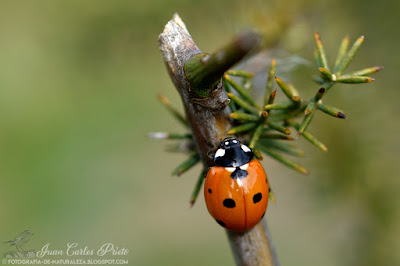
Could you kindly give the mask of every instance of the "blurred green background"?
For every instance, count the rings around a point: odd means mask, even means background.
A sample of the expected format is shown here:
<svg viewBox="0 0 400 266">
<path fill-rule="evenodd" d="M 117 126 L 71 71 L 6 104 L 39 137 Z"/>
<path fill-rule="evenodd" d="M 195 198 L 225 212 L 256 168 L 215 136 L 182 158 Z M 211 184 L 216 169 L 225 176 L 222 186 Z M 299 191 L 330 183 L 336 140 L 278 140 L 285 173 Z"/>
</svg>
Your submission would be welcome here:
<svg viewBox="0 0 400 266">
<path fill-rule="evenodd" d="M 353 70 L 375 65 L 384 65 L 384 71 L 375 75 L 376 81 L 371 84 L 351 86 L 337 85 L 327 94 L 326 103 L 342 108 L 348 116 L 348 120 L 340 120 L 318 114 L 310 128 L 329 148 L 329 153 L 324 153 L 300 139 L 299 145 L 307 151 L 307 157 L 298 160 L 312 172 L 309 176 L 303 176 L 267 158 L 263 161 L 278 202 L 270 205 L 266 216 L 282 265 L 400 265 L 399 130 L 397 71 L 400 67 L 398 20 L 399 2 L 395 0 L 369 4 L 364 1 L 306 1 L 301 4 L 294 0 L 276 1 L 186 1 L 185 0 L 129 1 L 0 1 L 0 242 L 9 240 L 28 228 L 35 234 L 24 249 L 39 249 L 48 242 L 52 249 L 65 249 L 67 243 L 76 242 L 82 247 L 96 248 L 106 242 L 129 249 L 129 265 L 230 265 L 234 263 L 225 233 L 208 215 L 202 195 L 192 209 L 187 203 L 199 171 L 199 167 L 180 177 L 171 177 L 170 172 L 186 156 L 164 152 L 168 143 L 146 139 L 149 131 L 185 131 L 157 101 L 156 94 L 163 93 L 181 109 L 179 97 L 168 77 L 156 40 L 175 11 L 179 13 L 200 48 L 211 53 L 239 30 L 251 26 L 259 28 L 266 38 L 265 47 L 274 45 L 279 66 L 281 53 L 298 55 L 312 62 L 313 32 L 320 31 L 330 62 L 334 60 L 341 38 L 348 34 L 352 40 L 361 35 L 366 35 L 366 41 L 349 68 Z M 306 97 L 318 88 L 310 80 L 316 69 L 311 65 L 301 65 L 295 72 L 286 73 Z M 0 254 L 14 249 L 5 244 L 0 244 Z"/>
</svg>

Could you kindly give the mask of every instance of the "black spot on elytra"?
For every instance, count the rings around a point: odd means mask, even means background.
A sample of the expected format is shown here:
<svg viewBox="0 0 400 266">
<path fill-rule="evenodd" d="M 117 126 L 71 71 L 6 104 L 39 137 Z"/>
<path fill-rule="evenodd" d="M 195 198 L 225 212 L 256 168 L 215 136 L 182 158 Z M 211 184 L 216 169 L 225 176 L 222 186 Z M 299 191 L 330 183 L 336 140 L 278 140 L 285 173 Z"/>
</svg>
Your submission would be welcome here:
<svg viewBox="0 0 400 266">
<path fill-rule="evenodd" d="M 234 179 L 243 178 L 247 177 L 248 173 L 246 170 L 243 170 L 238 167 L 237 167 L 234 172 L 231 173 L 231 178 Z"/>
<path fill-rule="evenodd" d="M 216 221 L 220 226 L 225 227 L 225 223 L 219 220 L 216 220 Z"/>
<path fill-rule="evenodd" d="M 269 192 L 271 192 L 271 188 L 269 186 Z"/>
<path fill-rule="evenodd" d="M 264 217 L 265 213 L 265 211 L 261 217 L 261 219 Z"/>
<path fill-rule="evenodd" d="M 253 201 L 255 204 L 259 202 L 259 200 L 260 202 L 262 198 L 262 194 L 260 193 L 258 193 L 253 196 Z"/>
<path fill-rule="evenodd" d="M 266 182 L 268 185 L 268 179 L 266 177 Z"/>
<path fill-rule="evenodd" d="M 209 193 L 210 193 L 211 195 L 212 191 L 209 187 L 208 192 Z"/>
<path fill-rule="evenodd" d="M 236 205 L 234 200 L 229 198 L 228 198 L 223 201 L 223 205 L 227 208 L 234 208 Z"/>
</svg>

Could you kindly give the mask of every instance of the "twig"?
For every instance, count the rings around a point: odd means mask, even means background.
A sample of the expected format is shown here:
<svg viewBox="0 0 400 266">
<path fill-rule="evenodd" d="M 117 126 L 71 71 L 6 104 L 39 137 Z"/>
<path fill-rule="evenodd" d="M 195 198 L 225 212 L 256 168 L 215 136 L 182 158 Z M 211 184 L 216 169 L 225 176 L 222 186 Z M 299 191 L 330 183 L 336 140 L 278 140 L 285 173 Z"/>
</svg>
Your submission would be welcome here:
<svg viewBox="0 0 400 266">
<path fill-rule="evenodd" d="M 206 170 L 214 164 L 208 153 L 214 150 L 227 135 L 228 130 L 232 127 L 228 109 L 229 100 L 222 84 L 221 77 L 228 67 L 236 63 L 255 47 L 260 39 L 250 32 L 239 35 L 229 44 L 220 49 L 217 53 L 227 55 L 231 51 L 240 51 L 240 56 L 232 57 L 220 57 L 221 62 L 217 65 L 213 65 L 211 82 L 206 76 L 198 80 L 194 79 L 192 74 L 187 75 L 187 73 L 207 73 L 207 70 L 195 61 L 191 62 L 190 70 L 186 69 L 185 75 L 185 63 L 190 59 L 200 62 L 202 51 L 197 47 L 179 16 L 175 14 L 165 27 L 164 31 L 159 37 L 159 44 L 168 72 L 180 95 L 185 108 L 186 118 L 193 132 L 193 138 L 202 162 Z M 265 226 L 261 223 L 251 230 L 243 233 L 227 232 L 236 261 L 238 265 L 278 265 L 276 255 L 272 248 L 271 240 Z M 208 58 L 216 58 L 216 54 L 211 54 Z M 202 85 L 194 88 L 193 83 Z M 195 68 L 203 70 L 198 72 Z M 246 45 L 239 45 L 245 43 Z"/>
</svg>

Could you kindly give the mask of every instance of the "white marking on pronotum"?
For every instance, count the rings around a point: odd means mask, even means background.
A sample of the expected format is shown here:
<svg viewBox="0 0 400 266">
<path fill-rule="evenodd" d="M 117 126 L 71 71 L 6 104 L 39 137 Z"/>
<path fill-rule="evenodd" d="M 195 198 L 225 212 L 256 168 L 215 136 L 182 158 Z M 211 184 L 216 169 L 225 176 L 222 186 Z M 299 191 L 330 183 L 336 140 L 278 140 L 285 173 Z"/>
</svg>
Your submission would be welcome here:
<svg viewBox="0 0 400 266">
<path fill-rule="evenodd" d="M 248 168 L 249 164 L 248 163 L 241 166 L 240 167 L 241 170 L 246 170 Z"/>
<path fill-rule="evenodd" d="M 229 142 L 227 141 L 226 140 L 225 145 L 229 145 Z"/>
<path fill-rule="evenodd" d="M 235 171 L 236 168 L 234 167 L 225 167 L 225 168 L 228 172 L 232 172 L 231 173 Z"/>
<path fill-rule="evenodd" d="M 245 145 L 241 145 L 241 149 L 245 152 L 251 152 L 251 149 Z"/>
<path fill-rule="evenodd" d="M 215 158 L 219 157 L 223 157 L 225 154 L 225 149 L 218 149 L 215 154 Z"/>
<path fill-rule="evenodd" d="M 234 140 L 231 142 L 236 143 L 237 143 L 237 140 Z"/>
</svg>

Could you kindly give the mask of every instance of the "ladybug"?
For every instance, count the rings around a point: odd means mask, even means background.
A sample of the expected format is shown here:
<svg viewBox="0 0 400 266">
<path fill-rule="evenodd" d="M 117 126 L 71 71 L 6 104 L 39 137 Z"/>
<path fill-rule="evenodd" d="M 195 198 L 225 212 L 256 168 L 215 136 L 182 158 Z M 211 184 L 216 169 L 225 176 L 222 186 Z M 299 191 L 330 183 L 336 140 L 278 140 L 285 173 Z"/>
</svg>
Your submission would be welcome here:
<svg viewBox="0 0 400 266">
<path fill-rule="evenodd" d="M 204 195 L 208 211 L 218 224 L 231 231 L 242 232 L 253 228 L 264 216 L 268 203 L 269 186 L 266 174 L 261 164 L 257 159 L 253 159 L 254 155 L 253 151 L 248 147 L 235 138 L 227 138 L 222 141 L 219 149 L 215 152 L 214 159 L 215 166 L 211 167 L 207 174 L 204 187 Z"/>
</svg>

